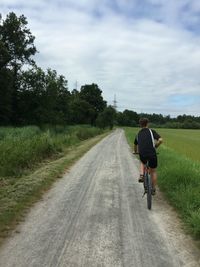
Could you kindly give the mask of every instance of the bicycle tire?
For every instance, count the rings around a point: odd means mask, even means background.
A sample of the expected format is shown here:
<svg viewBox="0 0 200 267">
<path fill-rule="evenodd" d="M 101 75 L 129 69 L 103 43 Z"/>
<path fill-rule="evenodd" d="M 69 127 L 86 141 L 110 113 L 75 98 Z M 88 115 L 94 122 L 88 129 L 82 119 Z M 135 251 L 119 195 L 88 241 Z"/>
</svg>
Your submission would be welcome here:
<svg viewBox="0 0 200 267">
<path fill-rule="evenodd" d="M 150 174 L 147 174 L 146 178 L 147 180 L 147 184 L 146 182 L 147 186 L 147 208 L 150 210 L 152 206 L 152 184 Z"/>
</svg>

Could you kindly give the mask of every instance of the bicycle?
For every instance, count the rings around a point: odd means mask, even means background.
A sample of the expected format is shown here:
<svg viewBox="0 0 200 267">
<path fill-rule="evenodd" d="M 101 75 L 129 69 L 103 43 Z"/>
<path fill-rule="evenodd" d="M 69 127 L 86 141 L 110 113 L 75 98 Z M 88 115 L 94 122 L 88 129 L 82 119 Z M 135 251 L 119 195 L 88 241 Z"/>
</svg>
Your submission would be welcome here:
<svg viewBox="0 0 200 267">
<path fill-rule="evenodd" d="M 150 210 L 152 206 L 152 195 L 153 191 L 152 180 L 149 168 L 149 164 L 148 159 L 145 165 L 144 163 L 144 182 L 143 180 L 144 191 L 143 198 L 146 193 L 147 195 L 147 208 Z M 134 153 L 132 154 L 137 154 L 138 156 L 138 153 Z"/>
</svg>

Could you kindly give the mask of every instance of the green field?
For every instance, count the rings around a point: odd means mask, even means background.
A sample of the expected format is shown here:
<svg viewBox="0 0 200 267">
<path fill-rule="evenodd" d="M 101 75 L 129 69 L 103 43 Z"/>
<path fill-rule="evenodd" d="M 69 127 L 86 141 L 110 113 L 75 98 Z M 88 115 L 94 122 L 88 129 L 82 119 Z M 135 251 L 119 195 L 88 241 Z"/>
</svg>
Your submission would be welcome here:
<svg viewBox="0 0 200 267">
<path fill-rule="evenodd" d="M 165 146 L 172 149 L 177 152 L 195 161 L 199 161 L 200 163 L 200 130 L 196 130 L 176 129 L 156 129 L 163 138 L 164 140 L 164 146 Z"/>
<path fill-rule="evenodd" d="M 156 129 L 157 132 L 163 137 L 164 141 L 163 145 L 159 149 L 159 153 L 158 160 L 159 164 L 158 169 L 158 184 L 161 190 L 162 190 L 169 201 L 177 210 L 181 216 L 187 228 L 195 238 L 200 239 L 200 162 L 200 130 L 184 130 L 162 129 Z M 133 128 L 125 128 L 126 137 L 131 147 L 133 147 L 134 138 L 139 129 Z"/>
</svg>

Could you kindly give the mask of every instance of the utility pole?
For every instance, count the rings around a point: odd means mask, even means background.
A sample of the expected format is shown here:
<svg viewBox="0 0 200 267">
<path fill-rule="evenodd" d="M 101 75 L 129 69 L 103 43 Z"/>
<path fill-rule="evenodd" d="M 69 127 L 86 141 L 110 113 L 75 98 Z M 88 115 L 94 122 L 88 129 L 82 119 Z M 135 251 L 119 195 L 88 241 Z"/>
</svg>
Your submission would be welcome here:
<svg viewBox="0 0 200 267">
<path fill-rule="evenodd" d="M 116 110 L 117 110 L 117 106 L 116 93 L 114 96 L 113 104 L 113 108 Z"/>
<path fill-rule="evenodd" d="M 78 81 L 76 79 L 75 85 L 75 89 L 78 90 L 77 87 L 78 89 Z"/>
</svg>

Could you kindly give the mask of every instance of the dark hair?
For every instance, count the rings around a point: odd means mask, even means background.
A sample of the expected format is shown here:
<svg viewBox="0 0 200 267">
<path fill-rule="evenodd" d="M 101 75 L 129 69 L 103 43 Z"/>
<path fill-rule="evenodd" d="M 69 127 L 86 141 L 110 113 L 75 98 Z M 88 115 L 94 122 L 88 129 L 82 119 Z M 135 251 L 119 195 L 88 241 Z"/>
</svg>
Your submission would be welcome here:
<svg viewBox="0 0 200 267">
<path fill-rule="evenodd" d="M 148 118 L 140 118 L 139 123 L 141 127 L 146 127 L 149 122 Z"/>
</svg>

